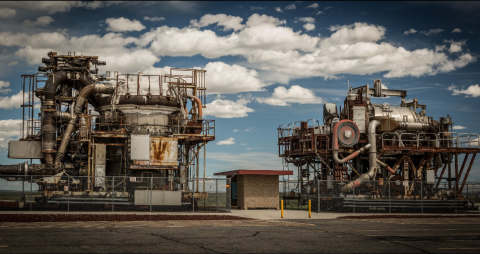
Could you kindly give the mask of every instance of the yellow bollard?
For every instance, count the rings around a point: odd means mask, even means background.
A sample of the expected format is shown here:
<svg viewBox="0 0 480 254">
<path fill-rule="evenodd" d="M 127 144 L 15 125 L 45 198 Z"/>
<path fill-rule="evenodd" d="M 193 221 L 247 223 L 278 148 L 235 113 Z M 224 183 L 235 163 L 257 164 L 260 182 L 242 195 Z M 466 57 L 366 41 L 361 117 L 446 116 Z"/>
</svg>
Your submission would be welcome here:
<svg viewBox="0 0 480 254">
<path fill-rule="evenodd" d="M 281 201 L 281 218 L 284 218 L 283 207 L 283 198 Z"/>
<path fill-rule="evenodd" d="M 311 218 L 311 201 L 309 198 L 309 218 Z"/>
</svg>

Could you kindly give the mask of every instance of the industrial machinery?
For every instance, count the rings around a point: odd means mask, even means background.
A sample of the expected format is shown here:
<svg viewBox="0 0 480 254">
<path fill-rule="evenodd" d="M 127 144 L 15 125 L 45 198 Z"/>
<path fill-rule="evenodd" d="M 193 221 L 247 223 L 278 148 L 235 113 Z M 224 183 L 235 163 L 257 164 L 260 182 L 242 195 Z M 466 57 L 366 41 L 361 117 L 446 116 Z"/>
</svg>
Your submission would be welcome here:
<svg viewBox="0 0 480 254">
<path fill-rule="evenodd" d="M 42 61 L 45 66 L 39 67 L 39 74 L 23 75 L 23 108 L 20 140 L 9 141 L 8 158 L 30 159 L 30 163 L 26 162 L 15 165 L 0 165 L 0 177 L 16 175 L 16 180 L 28 180 L 36 182 L 44 195 L 37 202 L 63 202 L 67 199 L 101 203 L 105 200 L 115 200 L 116 204 L 129 204 L 180 205 L 193 198 L 205 198 L 208 194 L 199 191 L 200 166 L 199 159 L 202 147 L 204 163 L 206 143 L 215 139 L 215 121 L 203 119 L 202 111 L 205 107 L 206 87 L 206 71 L 198 69 L 185 69 L 171 68 L 168 75 L 121 74 L 115 71 L 99 75 L 97 66 L 107 64 L 98 60 L 98 56 L 60 55 L 52 51 Z M 205 162 L 202 169 L 205 173 Z"/>
<path fill-rule="evenodd" d="M 451 207 L 452 202 L 463 207 L 470 206 L 462 194 L 476 155 L 479 151 L 479 134 L 457 133 L 452 131 L 453 122 L 450 116 L 442 117 L 437 121 L 426 115 L 426 106 L 419 103 L 417 99 L 406 102 L 407 91 L 383 89 L 380 79 L 376 79 L 373 88 L 367 85 L 355 88 L 350 87 L 342 109 L 338 109 L 336 103 L 325 103 L 323 107 L 323 126 L 313 119 L 282 125 L 278 129 L 279 155 L 287 166 L 291 164 L 298 168 L 298 194 L 285 197 L 304 200 L 318 194 L 322 196 L 323 205 L 340 207 L 361 206 L 363 201 L 366 207 L 393 206 L 406 208 L 429 204 L 434 208 Z M 380 104 L 372 104 L 371 97 L 401 97 L 400 106 L 392 106 L 386 103 Z M 463 162 L 459 168 L 459 157 L 463 157 Z"/>
</svg>

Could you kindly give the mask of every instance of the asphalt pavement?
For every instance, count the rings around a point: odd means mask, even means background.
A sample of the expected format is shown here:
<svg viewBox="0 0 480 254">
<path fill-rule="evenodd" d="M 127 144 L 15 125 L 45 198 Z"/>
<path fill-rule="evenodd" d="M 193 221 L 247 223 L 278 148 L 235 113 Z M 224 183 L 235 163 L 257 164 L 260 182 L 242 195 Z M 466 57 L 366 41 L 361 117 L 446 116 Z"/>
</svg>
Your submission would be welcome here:
<svg viewBox="0 0 480 254">
<path fill-rule="evenodd" d="M 480 217 L 410 218 L 375 218 L 365 217 L 353 219 L 337 219 L 332 215 L 321 218 L 304 219 L 270 218 L 246 220 L 213 221 L 191 220 L 169 221 L 132 221 L 66 222 L 0 223 L 0 253 L 123 253 L 127 252 L 144 253 L 230 253 L 297 253 L 318 252 L 341 253 L 450 253 L 455 252 L 476 253 L 480 252 Z M 300 217 L 306 214 L 296 213 Z"/>
</svg>

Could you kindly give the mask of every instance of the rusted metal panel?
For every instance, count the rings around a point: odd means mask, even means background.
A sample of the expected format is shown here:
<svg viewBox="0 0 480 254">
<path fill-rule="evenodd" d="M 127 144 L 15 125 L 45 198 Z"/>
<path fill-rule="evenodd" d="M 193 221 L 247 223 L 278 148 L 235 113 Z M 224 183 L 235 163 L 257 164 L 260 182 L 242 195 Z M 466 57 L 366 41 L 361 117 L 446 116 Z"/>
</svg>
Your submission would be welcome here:
<svg viewBox="0 0 480 254">
<path fill-rule="evenodd" d="M 150 165 L 150 164 L 148 160 L 133 160 L 133 165 Z"/>
<path fill-rule="evenodd" d="M 177 166 L 178 158 L 178 138 L 158 137 L 150 137 L 150 165 L 173 166 Z"/>
<path fill-rule="evenodd" d="M 106 164 L 106 145 L 101 144 L 96 144 L 95 147 L 95 178 L 94 183 L 95 187 L 105 187 Z"/>
</svg>

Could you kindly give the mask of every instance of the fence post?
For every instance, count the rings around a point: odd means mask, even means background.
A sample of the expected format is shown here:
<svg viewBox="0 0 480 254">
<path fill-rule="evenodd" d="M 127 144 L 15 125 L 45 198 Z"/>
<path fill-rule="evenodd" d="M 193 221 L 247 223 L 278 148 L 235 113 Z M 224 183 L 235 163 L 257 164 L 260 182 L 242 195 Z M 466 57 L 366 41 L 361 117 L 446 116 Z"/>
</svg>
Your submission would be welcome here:
<svg viewBox="0 0 480 254">
<path fill-rule="evenodd" d="M 22 180 L 22 198 L 20 199 L 23 199 L 23 207 L 25 207 L 26 201 L 26 195 L 24 189 L 25 189 L 25 185 L 24 187 L 26 178 L 25 176 Z"/>
<path fill-rule="evenodd" d="M 33 189 L 33 185 L 32 187 L 33 183 L 33 177 L 31 174 L 30 179 L 30 194 L 32 198 L 33 195 L 32 193 Z M 30 212 L 32 209 L 32 202 L 30 202 Z"/>
<path fill-rule="evenodd" d="M 230 192 L 231 188 L 231 178 L 227 178 L 227 186 L 228 184 L 227 193 L 227 203 L 228 211 L 231 212 L 231 190 Z"/>
<path fill-rule="evenodd" d="M 320 213 L 321 211 L 321 188 L 320 190 L 321 184 L 321 180 L 319 180 L 317 185 L 318 201 L 318 208 L 317 212 Z"/>
<path fill-rule="evenodd" d="M 115 188 L 115 178 L 113 175 L 112 182 L 112 212 L 114 212 L 114 204 Z"/>
<path fill-rule="evenodd" d="M 309 199 L 308 202 L 308 206 L 309 218 L 311 218 L 311 199 Z"/>
<path fill-rule="evenodd" d="M 458 184 L 457 179 L 454 185 L 455 189 L 455 212 L 457 215 L 457 190 L 458 192 L 457 188 Z"/>
<path fill-rule="evenodd" d="M 152 212 L 152 199 L 153 191 L 152 193 L 153 187 L 153 173 L 151 176 L 150 192 L 150 212 Z"/>
<path fill-rule="evenodd" d="M 355 182 L 353 182 L 352 186 L 353 184 L 353 213 L 355 213 Z"/>
<path fill-rule="evenodd" d="M 67 210 L 69 213 L 69 208 L 70 202 L 69 204 L 70 193 L 70 189 L 69 185 L 70 181 L 70 175 L 69 177 L 68 175 L 67 180 L 68 178 L 67 183 L 68 198 L 67 205 Z"/>
<path fill-rule="evenodd" d="M 388 185 L 389 189 L 388 194 L 389 192 L 389 213 L 391 213 L 391 201 L 392 197 L 391 192 L 391 181 L 388 181 Z"/>
<path fill-rule="evenodd" d="M 423 214 L 424 211 L 422 210 L 424 210 L 423 205 L 423 181 L 419 182 L 421 183 L 421 188 L 420 192 L 421 196 L 421 213 Z"/>
<path fill-rule="evenodd" d="M 281 203 L 281 218 L 285 217 L 284 216 L 284 207 L 283 209 L 284 203 L 282 198 Z"/>
<path fill-rule="evenodd" d="M 218 177 L 216 180 L 216 193 L 215 198 L 216 196 L 215 200 L 216 206 L 216 210 L 218 210 Z"/>
</svg>

